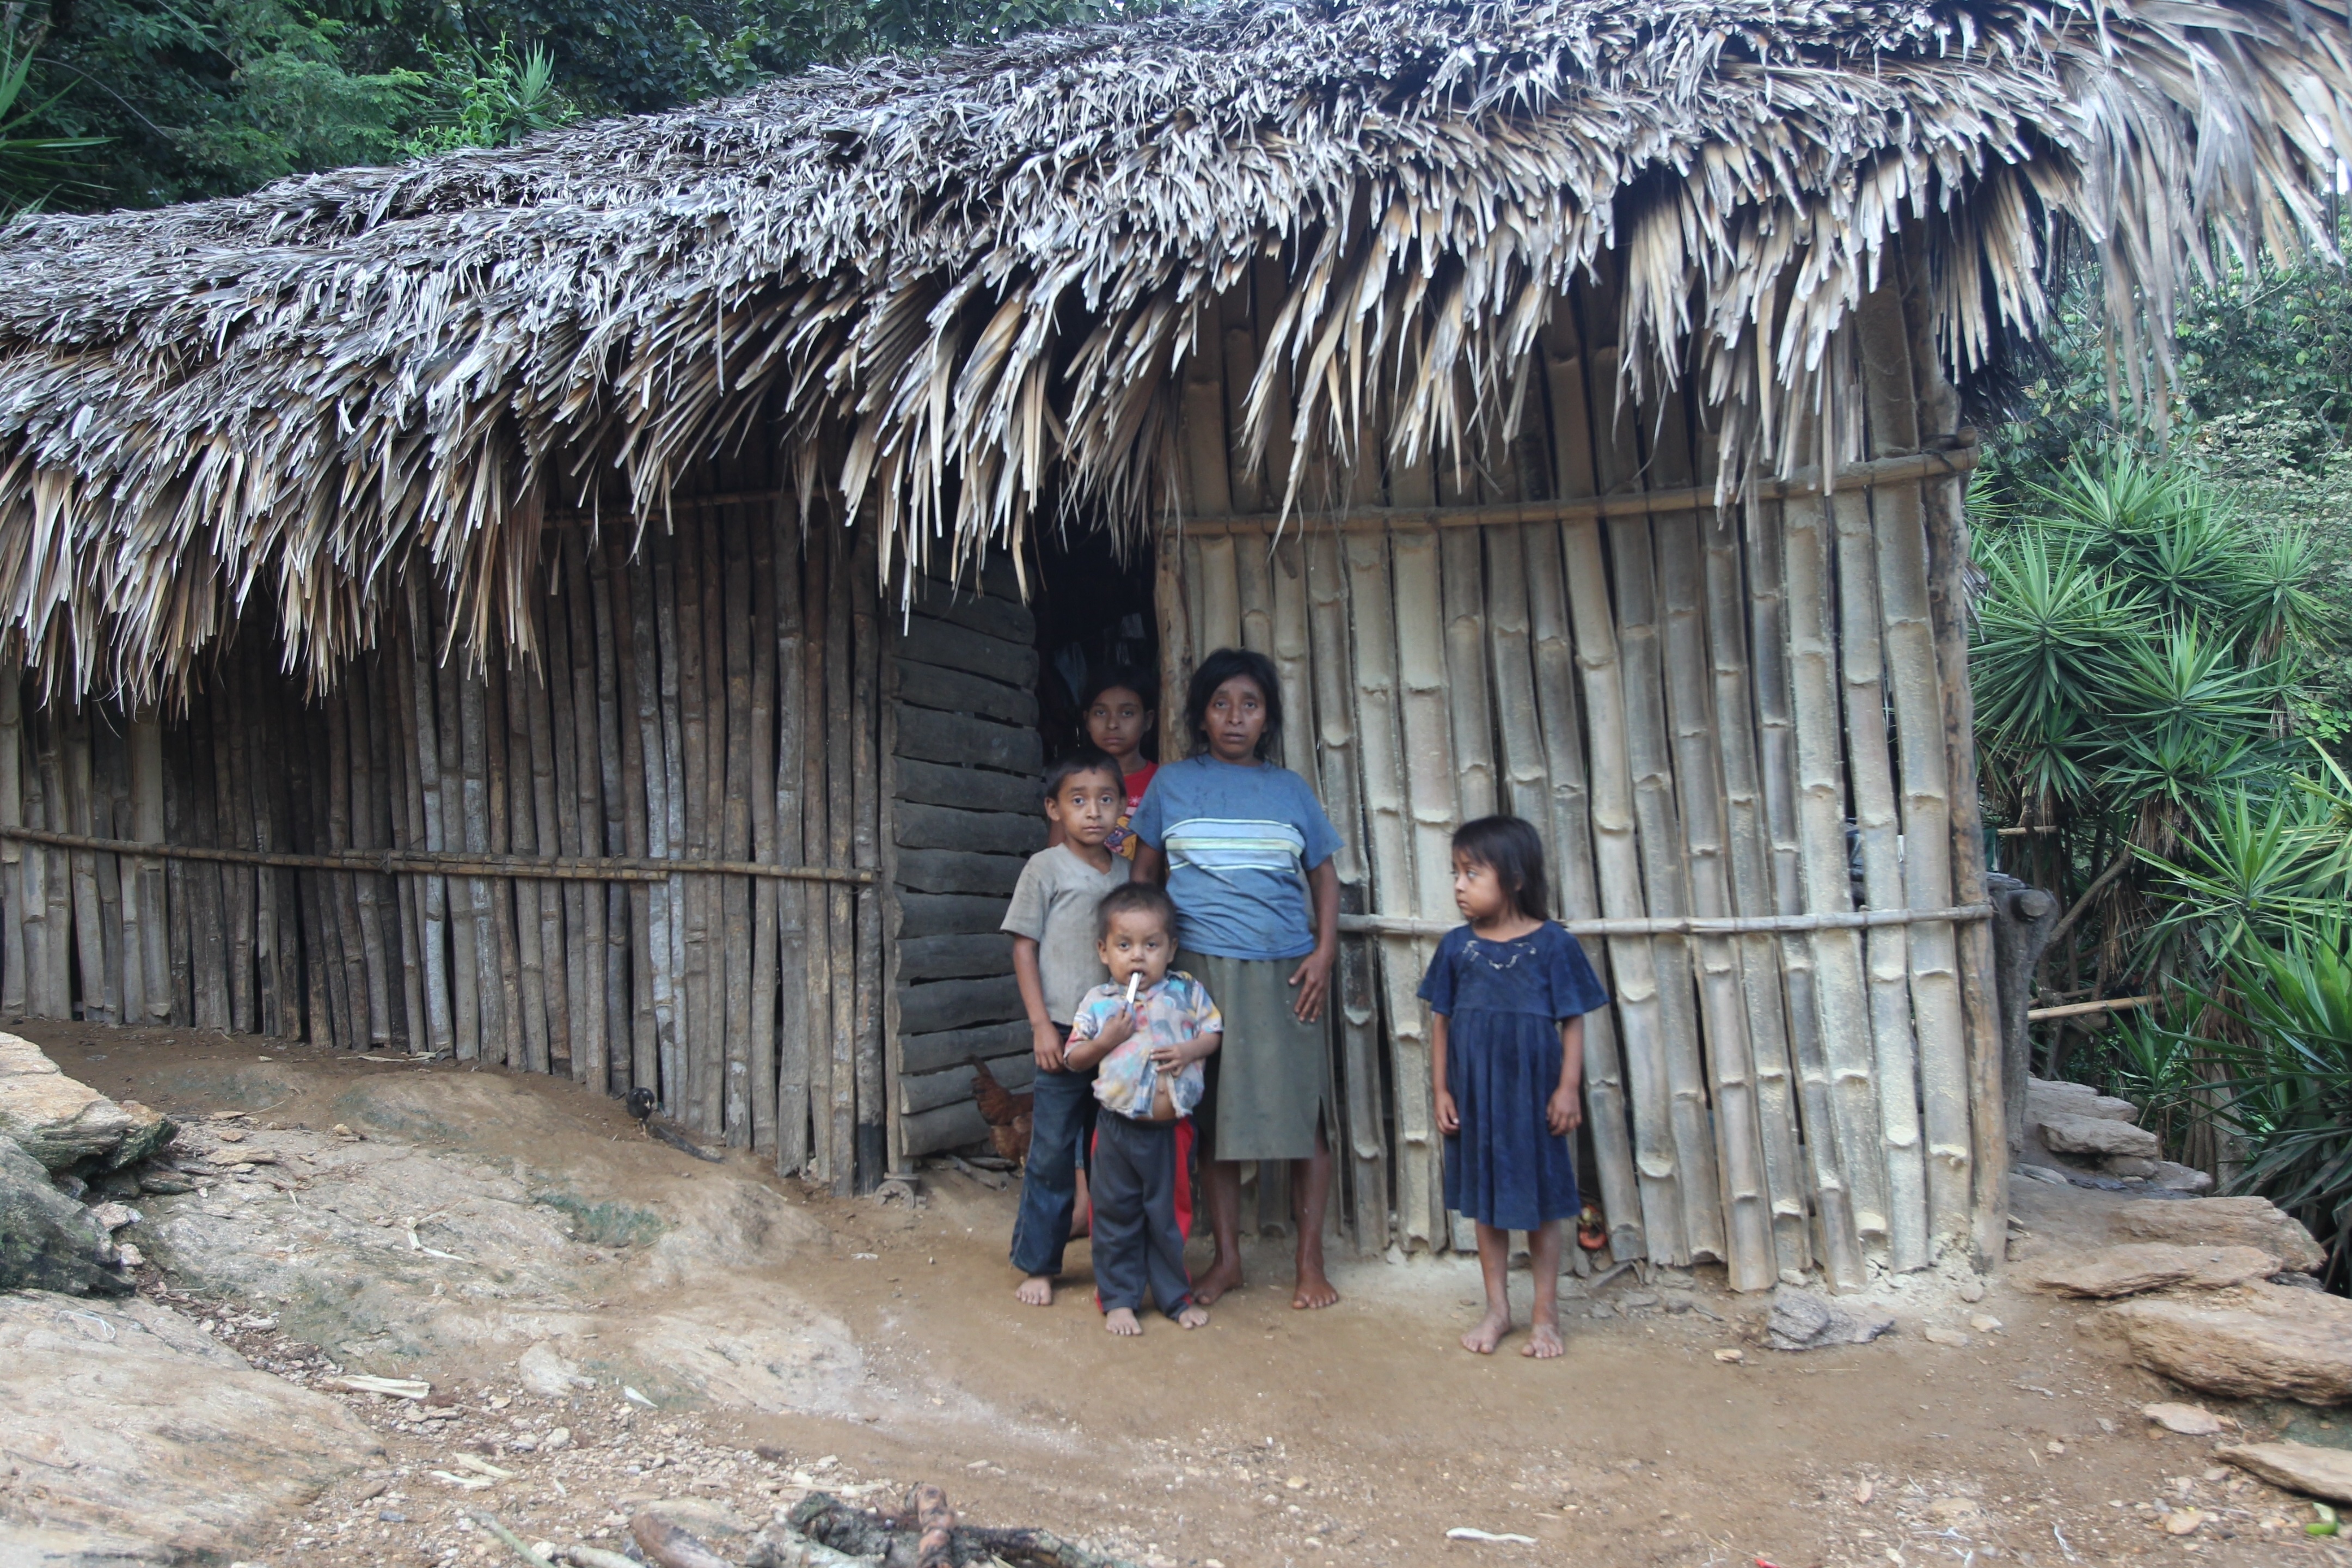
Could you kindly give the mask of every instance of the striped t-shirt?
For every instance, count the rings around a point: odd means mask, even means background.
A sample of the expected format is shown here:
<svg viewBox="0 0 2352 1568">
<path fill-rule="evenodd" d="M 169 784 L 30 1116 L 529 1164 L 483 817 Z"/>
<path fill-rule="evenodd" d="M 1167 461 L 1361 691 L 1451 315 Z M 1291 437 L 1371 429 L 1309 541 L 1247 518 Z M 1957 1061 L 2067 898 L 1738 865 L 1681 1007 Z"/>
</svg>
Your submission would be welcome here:
<svg viewBox="0 0 2352 1568">
<path fill-rule="evenodd" d="M 1168 891 L 1179 912 L 1179 940 L 1185 952 L 1257 961 L 1306 956 L 1315 945 L 1303 873 L 1328 861 L 1341 840 L 1306 781 L 1294 772 L 1269 763 L 1233 764 L 1204 756 L 1161 765 L 1130 826 L 1137 837 L 1166 854 L 1169 864 Z"/>
</svg>

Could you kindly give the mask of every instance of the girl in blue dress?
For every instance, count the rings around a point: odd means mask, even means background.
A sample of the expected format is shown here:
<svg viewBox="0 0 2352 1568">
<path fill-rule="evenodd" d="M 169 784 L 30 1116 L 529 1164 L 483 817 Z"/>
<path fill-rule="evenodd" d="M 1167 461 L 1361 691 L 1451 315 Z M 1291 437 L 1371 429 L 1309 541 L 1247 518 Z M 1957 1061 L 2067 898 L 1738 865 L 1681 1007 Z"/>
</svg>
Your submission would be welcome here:
<svg viewBox="0 0 2352 1568">
<path fill-rule="evenodd" d="M 1527 1356 L 1548 1359 L 1563 1353 L 1556 1307 L 1562 1221 L 1580 1212 L 1570 1136 L 1581 1123 L 1582 1016 L 1607 1005 L 1607 995 L 1574 936 L 1550 920 L 1541 844 L 1531 824 L 1514 816 L 1496 815 L 1465 824 L 1453 838 L 1454 899 L 1466 922 L 1443 938 L 1419 993 L 1435 1014 L 1432 1049 L 1438 1126 L 1444 1136 L 1444 1189 L 1446 1206 L 1474 1220 L 1486 1300 L 1486 1316 L 1460 1342 L 1474 1353 L 1490 1354 L 1511 1327 L 1507 1273 L 1510 1232 L 1528 1232 L 1536 1294 Z"/>
</svg>

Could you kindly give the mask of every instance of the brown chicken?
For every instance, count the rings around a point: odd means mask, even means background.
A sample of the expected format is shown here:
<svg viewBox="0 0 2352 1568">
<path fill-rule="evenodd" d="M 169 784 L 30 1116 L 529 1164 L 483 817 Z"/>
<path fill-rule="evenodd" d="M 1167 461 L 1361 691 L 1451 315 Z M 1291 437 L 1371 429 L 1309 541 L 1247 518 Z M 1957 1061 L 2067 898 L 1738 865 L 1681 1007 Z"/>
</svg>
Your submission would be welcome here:
<svg viewBox="0 0 2352 1568">
<path fill-rule="evenodd" d="M 996 1153 L 1018 1165 L 1025 1160 L 1032 1139 L 1034 1095 L 1026 1093 L 1015 1094 L 1001 1086 L 983 1061 L 972 1058 L 974 1098 L 990 1130 L 991 1141 Z"/>
</svg>

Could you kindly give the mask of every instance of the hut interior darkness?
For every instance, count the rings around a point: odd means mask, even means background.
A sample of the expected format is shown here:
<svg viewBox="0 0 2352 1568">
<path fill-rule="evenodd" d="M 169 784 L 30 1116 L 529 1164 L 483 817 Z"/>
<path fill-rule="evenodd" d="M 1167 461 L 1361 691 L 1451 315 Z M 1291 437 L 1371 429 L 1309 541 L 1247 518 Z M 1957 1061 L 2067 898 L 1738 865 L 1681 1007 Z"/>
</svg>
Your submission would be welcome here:
<svg viewBox="0 0 2352 1568">
<path fill-rule="evenodd" d="M 2060 247 L 2099 257 L 2124 383 L 2160 400 L 2173 291 L 2223 248 L 2326 244 L 2322 195 L 2352 134 L 2343 6 L 2322 0 L 2105 5 L 1384 0 L 1216 5 L 797 79 L 692 111 L 552 132 L 520 148 L 291 180 L 240 200 L 149 213 L 19 218 L 0 237 L 0 1011 L 230 1029 L 572 1075 L 845 1193 L 984 1136 L 971 1066 L 1026 1084 L 1026 1036 L 998 921 L 1024 856 L 1044 842 L 1034 780 L 1073 716 L 1045 663 L 1083 644 L 1157 659 L 1163 757 L 1181 752 L 1178 694 L 1203 650 L 1239 643 L 1275 659 L 1290 709 L 1283 751 L 1339 825 L 1344 939 L 1330 1050 L 1341 1227 L 1365 1251 L 1464 1246 L 1442 1197 L 1420 972 L 1453 914 L 1447 840 L 1463 819 L 1503 808 L 1538 825 L 1563 905 L 1613 992 L 1588 1035 L 1589 1163 L 1617 1258 L 1722 1261 L 1738 1289 L 1924 1267 L 1948 1246 L 1999 1258 L 2007 1166 L 1966 661 L 1964 483 L 1976 454 L 1953 385 L 2045 319 Z M 1287 1199 L 1268 1172 L 1255 1212 L 1278 1225 Z"/>
</svg>

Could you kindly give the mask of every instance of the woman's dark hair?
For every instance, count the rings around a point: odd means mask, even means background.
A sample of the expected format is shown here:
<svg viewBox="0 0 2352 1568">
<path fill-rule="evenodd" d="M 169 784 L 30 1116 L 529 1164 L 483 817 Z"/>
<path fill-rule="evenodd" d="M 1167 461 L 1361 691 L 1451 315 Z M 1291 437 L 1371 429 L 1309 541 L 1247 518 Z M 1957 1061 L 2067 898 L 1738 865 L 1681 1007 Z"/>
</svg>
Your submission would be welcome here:
<svg viewBox="0 0 2352 1568">
<path fill-rule="evenodd" d="M 1155 683 L 1144 672 L 1129 666 L 1114 665 L 1090 676 L 1079 693 L 1077 710 L 1082 730 L 1087 713 L 1105 692 L 1120 688 L 1135 693 L 1148 710 L 1157 708 Z"/>
<path fill-rule="evenodd" d="M 1210 653 L 1194 670 L 1189 685 L 1185 710 L 1185 721 L 1192 756 L 1209 753 L 1206 726 L 1208 706 L 1218 688 L 1234 678 L 1247 678 L 1260 689 L 1267 721 L 1254 753 L 1263 762 L 1280 746 L 1283 708 L 1278 675 L 1271 659 L 1260 652 L 1226 647 Z"/>
<path fill-rule="evenodd" d="M 1116 784 L 1121 780 L 1119 765 L 1108 754 L 1091 745 L 1083 745 L 1048 765 L 1042 786 L 1042 799 L 1049 801 L 1057 797 L 1060 791 L 1071 777 L 1086 772 L 1107 772 Z"/>
<path fill-rule="evenodd" d="M 1514 816 L 1497 814 L 1466 822 L 1453 835 L 1452 850 L 1492 869 L 1522 916 L 1539 921 L 1550 919 L 1548 881 L 1544 862 L 1544 847 L 1535 827 L 1526 820 Z"/>
</svg>

